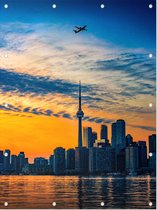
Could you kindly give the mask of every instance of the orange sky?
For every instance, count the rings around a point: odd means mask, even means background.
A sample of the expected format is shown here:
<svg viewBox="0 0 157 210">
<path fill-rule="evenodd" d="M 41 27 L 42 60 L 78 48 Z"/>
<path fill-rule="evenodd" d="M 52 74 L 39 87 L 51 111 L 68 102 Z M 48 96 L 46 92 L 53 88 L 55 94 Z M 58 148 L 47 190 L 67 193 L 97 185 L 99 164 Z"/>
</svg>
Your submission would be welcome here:
<svg viewBox="0 0 157 210">
<path fill-rule="evenodd" d="M 24 113 L 25 114 L 20 113 L 3 111 L 0 111 L 0 132 L 1 146 L 0 146 L 2 150 L 7 149 L 11 149 L 12 153 L 17 154 L 21 151 L 25 151 L 27 157 L 29 157 L 31 161 L 32 158 L 41 156 L 42 157 L 49 157 L 49 155 L 53 153 L 53 149 L 56 147 L 61 146 L 65 148 L 74 148 L 77 144 L 77 120 L 72 120 L 61 117 L 57 117 L 51 116 L 52 117 L 44 116 L 37 116 L 32 114 Z M 137 128 L 133 128 L 127 125 L 127 133 L 131 133 L 135 140 L 147 140 L 148 136 L 152 134 L 152 131 L 148 131 Z M 100 124 L 92 123 L 84 121 L 82 126 L 92 126 L 93 130 L 98 132 L 98 137 L 99 139 Z M 111 131 L 110 129 L 111 125 L 108 125 L 109 131 L 109 140 L 111 136 Z"/>
</svg>

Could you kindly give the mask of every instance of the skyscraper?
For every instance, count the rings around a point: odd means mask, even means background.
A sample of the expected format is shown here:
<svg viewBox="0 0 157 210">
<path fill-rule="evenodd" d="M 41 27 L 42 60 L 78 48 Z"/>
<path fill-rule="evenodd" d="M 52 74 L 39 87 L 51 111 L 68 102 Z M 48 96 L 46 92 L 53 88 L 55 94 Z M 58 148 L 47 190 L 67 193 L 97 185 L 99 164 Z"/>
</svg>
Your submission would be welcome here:
<svg viewBox="0 0 157 210">
<path fill-rule="evenodd" d="M 4 155 L 4 170 L 5 172 L 9 172 L 10 170 L 10 150 L 5 150 Z"/>
<path fill-rule="evenodd" d="M 142 170 L 143 169 L 147 167 L 147 151 L 146 142 L 144 141 L 140 141 L 138 142 L 139 154 L 139 166 Z"/>
<path fill-rule="evenodd" d="M 92 128 L 90 127 L 84 127 L 83 130 L 83 146 L 87 147 L 88 148 L 93 147 L 93 137 Z"/>
<path fill-rule="evenodd" d="M 14 173 L 18 173 L 18 166 L 17 155 L 11 155 L 11 171 Z"/>
<path fill-rule="evenodd" d="M 129 133 L 126 137 L 126 146 L 128 146 L 133 143 L 133 138 Z"/>
<path fill-rule="evenodd" d="M 20 152 L 18 156 L 18 169 L 20 174 L 22 171 L 22 169 L 25 164 L 25 156 L 24 152 Z"/>
<path fill-rule="evenodd" d="M 113 172 L 115 169 L 115 153 L 114 149 L 110 146 L 105 146 L 107 147 L 97 147 L 89 148 L 89 172 L 92 173 L 102 173 Z"/>
<path fill-rule="evenodd" d="M 156 134 L 153 134 L 149 136 L 149 153 L 151 153 L 150 157 L 149 158 L 149 168 L 151 172 L 152 173 L 156 173 Z"/>
<path fill-rule="evenodd" d="M 125 164 L 126 162 L 126 172 L 131 173 L 137 172 L 139 167 L 139 154 L 138 145 L 137 143 L 133 143 L 133 144 L 127 147 L 126 148 L 125 153 L 126 159 Z"/>
<path fill-rule="evenodd" d="M 69 170 L 74 170 L 75 168 L 75 150 L 73 149 L 68 149 L 66 152 L 66 169 Z"/>
<path fill-rule="evenodd" d="M 54 166 L 53 168 L 54 174 L 58 175 L 66 173 L 65 172 L 65 149 L 61 147 L 59 147 L 55 149 L 54 152 Z"/>
<path fill-rule="evenodd" d="M 107 126 L 105 125 L 101 125 L 101 127 L 100 138 L 103 139 L 108 140 L 108 133 Z"/>
<path fill-rule="evenodd" d="M 3 151 L 0 151 L 0 174 L 3 170 L 4 158 Z"/>
<path fill-rule="evenodd" d="M 92 139 L 93 137 L 93 145 L 97 139 L 97 132 L 92 132 L 92 137 L 93 135 Z"/>
<path fill-rule="evenodd" d="M 111 139 L 112 147 L 115 148 L 116 148 L 116 142 L 117 144 L 116 139 L 116 133 L 117 127 L 116 123 L 112 123 L 111 130 L 112 134 Z"/>
<path fill-rule="evenodd" d="M 149 136 L 149 152 L 154 153 L 156 153 L 156 134 L 153 134 Z"/>
<path fill-rule="evenodd" d="M 126 134 L 125 121 L 121 119 L 119 120 L 117 120 L 116 125 L 117 129 L 116 127 L 116 144 L 121 148 L 119 149 L 124 148 L 125 148 L 126 144 L 125 142 Z"/>
<path fill-rule="evenodd" d="M 78 146 L 79 148 L 82 147 L 82 119 L 84 115 L 84 112 L 82 111 L 81 102 L 81 81 L 79 81 L 79 105 L 77 113 L 78 123 Z"/>
</svg>

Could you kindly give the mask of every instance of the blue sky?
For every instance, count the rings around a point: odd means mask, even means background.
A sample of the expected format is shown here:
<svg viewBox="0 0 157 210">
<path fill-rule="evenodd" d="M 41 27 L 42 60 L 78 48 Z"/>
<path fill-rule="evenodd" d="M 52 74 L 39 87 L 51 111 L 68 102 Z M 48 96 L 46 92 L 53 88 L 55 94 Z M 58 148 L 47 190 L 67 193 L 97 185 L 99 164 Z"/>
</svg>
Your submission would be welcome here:
<svg viewBox="0 0 157 210">
<path fill-rule="evenodd" d="M 146 0 L 108 0 L 104 1 L 96 0 L 88 1 L 78 0 L 77 2 L 72 0 L 58 0 L 54 1 L 48 0 L 2 0 L 0 3 L 0 22 L 13 22 L 17 21 L 34 24 L 37 23 L 47 23 L 58 24 L 62 27 L 63 25 L 67 25 L 71 26 L 71 30 L 74 25 L 81 25 L 88 24 L 89 32 L 85 34 L 88 36 L 88 33 L 92 33 L 96 37 L 104 39 L 106 41 L 110 42 L 119 46 L 131 48 L 145 48 L 151 50 L 155 50 L 155 1 L 153 1 L 154 9 L 149 9 L 148 6 L 150 2 Z M 53 3 L 57 3 L 57 9 L 53 10 L 51 6 Z M 6 2 L 9 6 L 9 9 L 5 10 L 3 6 Z M 105 9 L 100 9 L 100 4 L 105 3 Z"/>
<path fill-rule="evenodd" d="M 128 124 L 141 123 L 138 125 L 145 129 L 148 124 L 148 114 L 150 119 L 148 130 L 154 130 L 155 124 L 155 106 L 149 109 L 148 103 L 155 103 L 155 82 L 156 78 L 155 67 L 155 1 L 153 1 L 153 8 L 149 10 L 149 5 L 150 1 L 144 0 L 123 0 L 85 1 L 57 0 L 53 1 L 47 0 L 2 0 L 0 3 L 0 82 L 1 86 L 0 101 L 0 108 L 8 110 L 11 106 L 11 110 L 28 110 L 32 113 L 46 113 L 40 110 L 52 110 L 55 114 L 63 112 L 68 116 L 74 117 L 77 107 L 77 90 L 78 80 L 82 80 L 83 86 L 83 102 L 89 112 L 85 119 L 95 119 L 102 122 L 109 122 L 113 121 L 120 116 L 127 120 Z M 72 33 L 75 25 L 85 25 L 88 24 L 88 31 L 77 34 Z M 9 6 L 8 10 L 3 8 L 6 2 Z M 57 5 L 56 9 L 51 8 L 53 3 Z M 104 9 L 99 8 L 101 3 L 105 5 Z M 149 59 L 149 53 L 153 53 L 153 58 Z M 105 111 L 104 116 L 97 112 Z M 7 59 L 4 55 L 8 54 Z M 6 108 L 5 103 L 9 104 Z M 19 97 L 21 103 L 19 106 Z M 96 110 L 96 112 L 91 111 L 88 110 Z"/>
</svg>

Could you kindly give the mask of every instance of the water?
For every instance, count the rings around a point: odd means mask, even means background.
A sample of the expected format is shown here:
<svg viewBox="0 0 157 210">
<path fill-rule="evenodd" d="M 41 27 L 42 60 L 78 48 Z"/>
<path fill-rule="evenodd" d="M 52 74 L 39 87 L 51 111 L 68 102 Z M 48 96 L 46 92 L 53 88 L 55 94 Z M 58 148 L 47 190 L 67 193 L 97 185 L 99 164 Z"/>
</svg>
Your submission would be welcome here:
<svg viewBox="0 0 157 210">
<path fill-rule="evenodd" d="M 150 208 L 155 208 L 156 204 L 156 179 L 149 176 L 141 177 L 122 177 L 118 178 L 108 177 L 89 177 L 67 176 L 0 176 L 0 208 L 4 208 L 3 203 L 8 202 L 9 204 L 7 208 L 74 208 L 132 208 L 143 209 Z M 154 204 L 152 207 L 148 206 L 150 201 Z M 54 201 L 57 205 L 55 207 L 51 206 Z M 104 202 L 104 207 L 101 207 L 101 202 Z"/>
</svg>

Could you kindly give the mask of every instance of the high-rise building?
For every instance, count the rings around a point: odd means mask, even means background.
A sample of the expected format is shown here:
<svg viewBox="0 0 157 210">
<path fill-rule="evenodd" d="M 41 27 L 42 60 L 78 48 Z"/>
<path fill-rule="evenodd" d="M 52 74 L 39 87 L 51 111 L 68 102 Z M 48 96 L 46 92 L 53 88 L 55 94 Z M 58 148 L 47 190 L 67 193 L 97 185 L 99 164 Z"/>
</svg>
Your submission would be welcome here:
<svg viewBox="0 0 157 210">
<path fill-rule="evenodd" d="M 18 172 L 21 173 L 22 171 L 23 166 L 24 168 L 25 162 L 25 156 L 24 152 L 20 152 L 18 156 Z"/>
<path fill-rule="evenodd" d="M 112 123 L 112 138 L 111 136 L 112 142 L 112 147 L 116 149 L 116 150 L 117 155 L 120 151 L 120 150 L 125 148 L 126 146 L 126 134 L 125 136 L 126 130 L 125 125 L 125 121 L 120 119 L 121 120 L 118 120 L 114 123 Z"/>
<path fill-rule="evenodd" d="M 53 170 L 54 160 L 54 155 L 50 155 L 49 160 L 49 168 L 50 174 L 53 174 Z"/>
<path fill-rule="evenodd" d="M 93 140 L 93 145 L 97 139 L 97 132 L 92 132 Z"/>
<path fill-rule="evenodd" d="M 11 171 L 14 173 L 18 173 L 18 160 L 17 155 L 11 155 Z"/>
<path fill-rule="evenodd" d="M 83 146 L 88 148 L 93 147 L 93 137 L 92 128 L 90 127 L 84 127 L 83 130 Z"/>
<path fill-rule="evenodd" d="M 81 80 L 79 83 L 79 105 L 77 113 L 78 123 L 78 146 L 79 148 L 82 147 L 82 119 L 84 115 L 84 112 L 82 111 L 81 102 Z"/>
<path fill-rule="evenodd" d="M 65 149 L 61 147 L 59 147 L 55 149 L 54 152 L 54 166 L 53 168 L 54 174 L 59 175 L 60 175 L 65 173 Z"/>
<path fill-rule="evenodd" d="M 108 132 L 107 125 L 101 125 L 101 127 L 100 138 L 103 139 L 108 140 Z"/>
<path fill-rule="evenodd" d="M 5 150 L 4 155 L 4 172 L 6 173 L 10 172 L 10 150 Z"/>
<path fill-rule="evenodd" d="M 117 144 L 116 140 L 116 136 L 117 130 L 116 132 L 117 128 L 117 124 L 116 123 L 112 123 L 111 130 L 112 135 L 111 136 L 111 143 L 113 148 L 116 148 L 116 144 Z"/>
<path fill-rule="evenodd" d="M 78 174 L 86 174 L 88 173 L 89 163 L 89 149 L 85 147 L 81 147 L 80 149 L 78 146 L 75 150 L 75 169 Z"/>
<path fill-rule="evenodd" d="M 126 146 L 128 146 L 133 143 L 133 138 L 129 133 L 126 137 Z"/>
<path fill-rule="evenodd" d="M 34 159 L 34 173 L 38 175 L 46 175 L 48 171 L 48 160 L 42 157 L 38 157 Z"/>
<path fill-rule="evenodd" d="M 4 165 L 4 158 L 3 151 L 0 151 L 0 173 L 2 173 Z"/>
<path fill-rule="evenodd" d="M 125 148 L 126 144 L 125 142 L 126 134 L 125 121 L 121 119 L 120 119 L 116 121 L 116 145 L 117 145 L 121 148 Z"/>
<path fill-rule="evenodd" d="M 75 150 L 73 149 L 68 149 L 66 152 L 66 169 L 69 170 L 75 170 Z"/>
<path fill-rule="evenodd" d="M 156 153 L 156 134 L 153 134 L 149 136 L 149 153 Z"/>
<path fill-rule="evenodd" d="M 144 141 L 139 141 L 138 144 L 139 158 L 139 168 L 143 169 L 147 167 L 147 149 L 146 142 Z"/>
<path fill-rule="evenodd" d="M 97 147 L 89 148 L 89 172 L 92 173 L 104 173 L 113 172 L 115 169 L 115 150 L 110 146 L 106 146 L 108 147 Z"/>
<path fill-rule="evenodd" d="M 139 156 L 138 145 L 137 143 L 133 143 L 133 144 L 128 146 L 127 148 L 126 146 L 125 153 L 126 161 L 125 159 L 126 166 L 126 172 L 130 173 L 134 173 L 138 171 L 139 167 Z"/>
<path fill-rule="evenodd" d="M 153 134 L 149 136 L 149 154 L 150 152 L 149 161 L 149 169 L 151 173 L 156 173 L 156 134 Z"/>
</svg>

